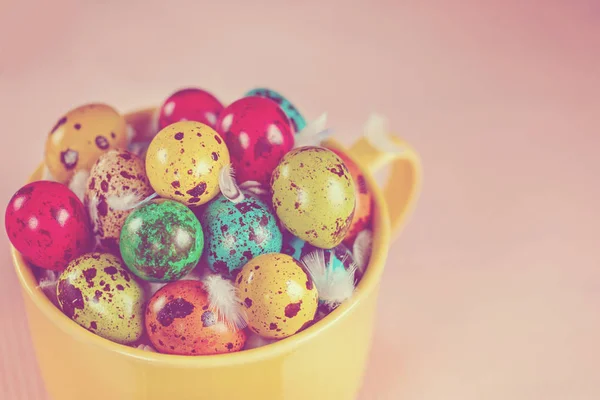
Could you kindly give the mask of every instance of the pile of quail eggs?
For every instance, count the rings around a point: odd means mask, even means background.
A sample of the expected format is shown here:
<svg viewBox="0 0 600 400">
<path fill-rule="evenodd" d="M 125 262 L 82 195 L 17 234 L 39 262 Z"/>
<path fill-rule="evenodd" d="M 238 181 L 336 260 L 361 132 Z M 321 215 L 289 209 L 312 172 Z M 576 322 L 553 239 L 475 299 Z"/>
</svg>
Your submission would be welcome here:
<svg viewBox="0 0 600 400">
<path fill-rule="evenodd" d="M 50 130 L 46 141 L 43 177 L 18 189 L 6 208 L 6 231 L 13 246 L 32 267 L 40 288 L 65 315 L 90 332 L 117 343 L 167 354 L 204 355 L 234 352 L 270 344 L 306 329 L 351 297 L 368 264 L 371 242 L 372 196 L 359 167 L 342 152 L 327 147 L 322 140 L 329 135 L 325 115 L 308 124 L 294 105 L 272 89 L 255 89 L 225 107 L 214 95 L 197 87 L 173 92 L 156 111 L 150 123 L 130 120 L 107 104 L 86 104 L 66 112 Z"/>
</svg>

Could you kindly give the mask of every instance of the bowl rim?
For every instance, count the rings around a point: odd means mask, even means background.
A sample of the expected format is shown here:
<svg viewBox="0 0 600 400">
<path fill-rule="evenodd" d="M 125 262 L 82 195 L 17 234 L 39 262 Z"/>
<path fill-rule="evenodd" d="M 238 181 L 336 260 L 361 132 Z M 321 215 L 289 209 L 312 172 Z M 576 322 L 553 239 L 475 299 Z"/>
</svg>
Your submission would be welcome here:
<svg viewBox="0 0 600 400">
<path fill-rule="evenodd" d="M 163 366 L 190 368 L 211 368 L 252 363 L 275 358 L 280 355 L 291 352 L 343 320 L 364 299 L 377 290 L 386 262 L 390 238 L 390 225 L 387 206 L 381 189 L 376 183 L 367 166 L 360 165 L 347 149 L 334 139 L 330 138 L 322 142 L 321 146 L 340 151 L 361 168 L 373 196 L 373 216 L 372 220 L 373 244 L 371 255 L 367 268 L 352 297 L 326 316 L 301 332 L 261 347 L 229 353 L 193 356 L 165 354 L 143 350 L 129 345 L 116 343 L 92 333 L 67 317 L 46 295 L 39 287 L 34 272 L 18 251 L 10 244 L 13 263 L 23 294 L 29 298 L 35 307 L 65 334 L 80 342 L 88 344 L 119 355 Z M 139 118 L 143 114 L 153 115 L 155 108 L 147 108 L 124 114 L 128 124 L 132 118 Z M 37 180 L 43 167 L 43 161 L 28 179 L 27 183 Z"/>
</svg>

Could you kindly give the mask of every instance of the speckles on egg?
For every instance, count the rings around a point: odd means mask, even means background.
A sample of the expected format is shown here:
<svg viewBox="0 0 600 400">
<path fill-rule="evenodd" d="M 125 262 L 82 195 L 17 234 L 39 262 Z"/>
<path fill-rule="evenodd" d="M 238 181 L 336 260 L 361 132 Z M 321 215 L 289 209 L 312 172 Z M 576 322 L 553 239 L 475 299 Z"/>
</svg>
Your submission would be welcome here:
<svg viewBox="0 0 600 400">
<path fill-rule="evenodd" d="M 343 244 L 339 244 L 338 246 L 324 251 L 324 261 L 327 266 L 332 262 L 332 271 L 341 268 L 349 270 L 354 263 L 355 265 L 355 259 L 351 250 Z M 318 249 L 317 247 L 292 235 L 288 232 L 285 232 L 283 241 L 282 252 L 291 256 L 300 262 L 304 257 Z M 360 271 L 356 271 L 355 275 L 357 283 L 363 275 Z"/>
<path fill-rule="evenodd" d="M 278 339 L 290 336 L 304 329 L 311 324 L 314 319 L 318 305 L 318 293 L 308 273 L 300 263 L 288 255 L 280 253 L 268 253 L 254 258 L 243 267 L 236 280 L 236 285 L 240 294 L 241 305 L 246 307 L 248 318 L 248 325 L 251 330 L 265 338 Z"/>
<path fill-rule="evenodd" d="M 252 96 L 242 98 L 232 103 L 223 110 L 221 117 L 217 123 L 217 128 L 224 138 L 230 152 L 231 160 L 238 182 L 255 181 L 267 183 L 271 173 L 281 158 L 293 145 L 293 133 L 289 119 L 276 103 L 268 99 L 261 97 Z"/>
<path fill-rule="evenodd" d="M 122 265 L 119 259 L 113 255 L 104 253 L 87 253 L 73 260 L 61 274 L 58 280 L 57 289 L 57 298 L 62 311 L 81 326 L 100 336 L 118 343 L 126 344 L 133 343 L 143 335 L 143 290 Z"/>
<path fill-rule="evenodd" d="M 127 144 L 126 125 L 124 117 L 111 107 L 104 104 L 87 104 L 69 111 L 65 116 L 61 117 L 51 130 L 46 142 L 45 153 L 45 162 L 53 177 L 59 182 L 64 183 L 68 182 L 77 169 L 89 170 L 100 155 L 109 149 L 126 148 Z"/>
<path fill-rule="evenodd" d="M 60 153 L 60 160 L 61 162 L 67 170 L 70 170 L 74 168 L 77 164 L 79 155 L 78 152 L 70 149 L 66 149 L 66 150 Z"/>
<path fill-rule="evenodd" d="M 206 248 L 204 259 L 213 271 L 227 277 L 235 277 L 239 269 L 251 259 L 261 254 L 279 252 L 282 245 L 282 235 L 277 225 L 276 219 L 267 204 L 255 197 L 249 195 L 239 203 L 233 203 L 221 194 L 205 208 L 199 218 L 206 234 Z"/>
<path fill-rule="evenodd" d="M 64 269 L 71 260 L 90 250 L 92 242 L 90 228 L 84 206 L 74 193 L 64 185 L 56 182 L 46 181 L 36 181 L 28 184 L 19 189 L 12 197 L 7 206 L 5 216 L 5 226 L 8 237 L 12 244 L 23 256 L 27 260 L 37 266 L 46 269 L 59 271 Z"/>
<path fill-rule="evenodd" d="M 65 116 L 61 118 L 60 118 L 50 131 L 50 135 L 54 134 L 59 128 L 67 122 L 68 118 Z"/>
<path fill-rule="evenodd" d="M 97 135 L 95 139 L 96 146 L 102 150 L 105 150 L 109 148 L 109 143 L 106 137 L 105 137 L 101 135 Z"/>
<path fill-rule="evenodd" d="M 294 132 L 298 132 L 305 128 L 306 122 L 304 118 L 293 104 L 279 93 L 273 90 L 265 88 L 256 88 L 246 93 L 246 96 L 259 96 L 268 98 L 277 103 L 286 114 L 289 118 L 291 122 L 294 129 Z"/>
<path fill-rule="evenodd" d="M 181 121 L 197 121 L 208 125 L 214 128 L 218 117 L 224 107 L 215 96 L 204 90 L 197 88 L 185 88 L 177 91 L 170 95 L 163 103 L 159 110 L 158 127 L 162 129 L 171 124 Z"/>
<path fill-rule="evenodd" d="M 154 192 L 147 179 L 143 160 L 131 152 L 124 150 L 111 150 L 101 155 L 90 171 L 84 201 L 92 218 L 93 231 L 102 249 L 118 255 L 121 229 L 127 217 L 131 212 L 134 206 Z"/>
<path fill-rule="evenodd" d="M 370 227 L 372 217 L 373 203 L 372 193 L 370 191 L 363 173 L 358 165 L 353 161 L 342 151 L 331 149 L 334 153 L 340 157 L 348 169 L 355 183 L 356 201 L 355 210 L 352 221 L 347 233 L 344 238 L 343 242 L 348 246 L 352 245 L 358 233 Z"/>
<path fill-rule="evenodd" d="M 189 273 L 197 264 L 202 254 L 204 246 L 204 234 L 200 223 L 192 211 L 181 203 L 165 199 L 155 199 L 135 209 L 126 219 L 120 234 L 120 248 L 123 259 L 131 271 L 142 279 L 155 282 L 166 282 L 179 279 Z"/>
<path fill-rule="evenodd" d="M 354 214 L 356 201 L 355 184 L 344 162 L 333 152 L 325 148 L 314 146 L 307 146 L 294 149 L 285 155 L 271 176 L 272 204 L 281 222 L 291 233 L 317 247 L 327 249 L 333 248 L 342 242 L 349 228 Z"/>
<path fill-rule="evenodd" d="M 190 280 L 181 280 L 168 284 L 157 291 L 150 300 L 146 308 L 145 321 L 146 331 L 154 347 L 162 353 L 185 355 L 202 355 L 217 354 L 238 351 L 244 347 L 246 340 L 246 335 L 244 331 L 234 329 L 219 321 L 209 307 L 208 293 L 202 282 Z"/>
<path fill-rule="evenodd" d="M 190 121 L 184 121 L 171 124 L 159 132 L 150 143 L 146 155 L 146 169 L 149 180 L 153 188 L 161 197 L 175 200 L 190 206 L 198 206 L 206 203 L 212 199 L 219 193 L 218 178 L 221 168 L 230 162 L 228 149 L 219 136 L 211 127 L 202 123 Z"/>
</svg>

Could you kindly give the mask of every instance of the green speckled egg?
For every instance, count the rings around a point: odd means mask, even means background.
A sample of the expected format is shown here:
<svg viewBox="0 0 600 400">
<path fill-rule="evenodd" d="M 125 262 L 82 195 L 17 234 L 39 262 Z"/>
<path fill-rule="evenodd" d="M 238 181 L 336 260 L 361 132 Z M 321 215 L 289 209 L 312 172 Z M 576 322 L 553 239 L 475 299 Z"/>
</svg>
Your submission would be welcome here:
<svg viewBox="0 0 600 400">
<path fill-rule="evenodd" d="M 120 237 L 120 246 L 121 254 L 128 268 L 136 275 L 145 280 L 153 282 L 165 282 L 177 280 L 188 274 L 197 264 L 202 254 L 204 245 L 204 234 L 199 221 L 192 211 L 185 205 L 172 200 L 162 199 L 156 199 L 139 207 L 128 216 L 123 226 Z"/>
<path fill-rule="evenodd" d="M 271 175 L 272 203 L 277 215 L 284 226 L 295 236 L 319 248 L 330 249 L 341 243 L 350 227 L 354 213 L 356 200 L 355 184 L 345 164 L 333 151 L 317 146 L 305 146 L 294 149 L 285 155 Z"/>
<path fill-rule="evenodd" d="M 143 309 L 144 295 L 141 287 L 124 267 L 118 258 L 112 254 L 95 252 L 85 254 L 71 261 L 65 270 L 60 274 L 57 285 L 57 298 L 62 311 L 70 318 L 85 328 L 102 337 L 121 344 L 128 344 L 136 341 L 142 336 L 144 328 L 143 321 Z"/>
<path fill-rule="evenodd" d="M 249 329 L 264 338 L 279 339 L 287 337 L 299 332 L 312 324 L 315 317 L 318 305 L 318 293 L 313 281 L 301 263 L 288 255 L 280 253 L 261 254 L 253 259 L 242 268 L 235 281 L 241 305 L 246 309 Z"/>
<path fill-rule="evenodd" d="M 212 270 L 228 278 L 234 278 L 238 271 L 249 261 L 260 254 L 280 252 L 282 245 L 282 235 L 277 224 L 276 218 L 269 206 L 256 197 L 248 195 L 240 202 L 234 203 L 221 194 L 205 208 L 199 218 L 206 235 L 206 248 L 203 257 Z"/>
</svg>

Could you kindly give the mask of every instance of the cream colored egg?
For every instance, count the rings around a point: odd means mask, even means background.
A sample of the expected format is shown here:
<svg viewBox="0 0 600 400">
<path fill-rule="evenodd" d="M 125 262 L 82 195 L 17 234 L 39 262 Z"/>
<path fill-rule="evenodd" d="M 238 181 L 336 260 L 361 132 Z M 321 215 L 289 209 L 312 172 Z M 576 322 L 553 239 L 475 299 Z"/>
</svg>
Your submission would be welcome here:
<svg viewBox="0 0 600 400">
<path fill-rule="evenodd" d="M 84 201 L 89 213 L 92 224 L 94 234 L 101 249 L 119 255 L 119 240 L 122 226 L 135 205 L 153 193 L 145 172 L 144 162 L 140 157 L 126 150 L 111 150 L 101 155 L 92 168 L 87 183 Z"/>
</svg>

